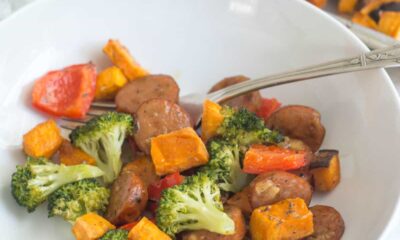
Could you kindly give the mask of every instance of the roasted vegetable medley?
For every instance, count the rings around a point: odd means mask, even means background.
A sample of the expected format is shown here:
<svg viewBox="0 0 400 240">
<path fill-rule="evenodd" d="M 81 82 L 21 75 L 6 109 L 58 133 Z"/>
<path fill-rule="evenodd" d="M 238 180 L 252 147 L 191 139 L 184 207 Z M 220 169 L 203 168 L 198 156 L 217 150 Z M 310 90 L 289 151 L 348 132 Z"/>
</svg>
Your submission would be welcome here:
<svg viewBox="0 0 400 240">
<path fill-rule="evenodd" d="M 319 150 L 326 134 L 318 111 L 310 107 L 298 105 L 285 106 L 273 98 L 265 98 L 257 91 L 232 99 L 221 104 L 206 100 L 203 105 L 203 114 L 200 136 L 194 127 L 190 115 L 179 104 L 179 86 L 170 75 L 152 75 L 135 61 L 126 48 L 118 40 L 110 40 L 103 49 L 114 65 L 97 74 L 95 64 L 80 64 L 49 72 L 35 82 L 32 94 L 32 103 L 37 110 L 54 115 L 83 120 L 64 137 L 55 120 L 50 119 L 37 125 L 23 136 L 23 149 L 27 157 L 25 163 L 17 167 L 11 178 L 12 194 L 18 204 L 32 213 L 39 205 L 47 203 L 48 217 L 60 217 L 72 225 L 72 232 L 77 240 L 156 240 L 181 239 L 185 240 L 298 239 L 318 239 L 331 240 L 340 239 L 344 232 L 344 222 L 339 212 L 330 206 L 318 205 L 310 206 L 313 192 L 332 192 L 340 182 L 340 163 L 338 150 Z M 116 110 L 87 115 L 93 99 L 116 102 Z M 249 80 L 243 76 L 225 78 L 209 90 L 215 91 L 229 85 Z"/>
<path fill-rule="evenodd" d="M 400 38 L 400 0 L 307 0 L 317 6 L 322 8 L 329 2 L 337 2 L 337 9 L 340 14 L 345 15 L 350 18 L 351 18 L 353 22 L 372 29 L 380 32 L 399 40 Z"/>
</svg>

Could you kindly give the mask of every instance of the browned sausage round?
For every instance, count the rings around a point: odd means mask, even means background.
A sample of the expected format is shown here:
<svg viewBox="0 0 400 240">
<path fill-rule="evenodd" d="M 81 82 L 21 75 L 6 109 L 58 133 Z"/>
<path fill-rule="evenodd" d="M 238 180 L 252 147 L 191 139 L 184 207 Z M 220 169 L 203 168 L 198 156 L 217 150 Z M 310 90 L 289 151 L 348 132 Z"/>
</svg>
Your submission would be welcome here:
<svg viewBox="0 0 400 240">
<path fill-rule="evenodd" d="M 261 104 L 261 96 L 259 91 L 253 91 L 253 92 L 237 97 L 231 99 L 225 102 L 224 104 L 234 107 L 244 107 L 250 111 L 255 112 L 256 112 Z M 213 92 L 231 85 L 249 80 L 250 79 L 246 77 L 241 75 L 237 75 L 239 76 L 236 76 L 225 78 L 216 84 L 210 89 L 209 93 Z"/>
<path fill-rule="evenodd" d="M 333 208 L 328 206 L 321 205 L 317 205 L 310 208 L 310 209 L 313 214 L 314 233 L 310 236 L 305 239 L 308 240 L 339 240 L 343 234 L 345 229 L 345 225 L 343 220 L 339 212 Z"/>
<path fill-rule="evenodd" d="M 235 233 L 232 235 L 223 235 L 204 230 L 189 231 L 182 234 L 182 240 L 242 240 L 244 237 L 246 233 L 246 226 L 243 214 L 239 208 L 232 206 L 226 206 L 225 211 L 234 222 L 235 224 Z"/>
<path fill-rule="evenodd" d="M 319 112 L 312 108 L 304 106 L 296 105 L 292 105 L 283 107 L 274 112 L 268 119 L 266 123 L 267 127 L 273 129 L 280 131 L 283 134 L 288 136 L 292 138 L 298 139 L 302 141 L 308 145 L 313 152 L 316 152 L 320 147 L 323 141 L 325 134 L 325 129 L 320 120 L 320 116 Z"/>
<path fill-rule="evenodd" d="M 273 204 L 279 201 L 289 198 L 294 198 L 298 197 L 303 199 L 308 204 L 310 203 L 312 196 L 312 188 L 310 184 L 304 179 L 296 175 L 287 172 L 281 171 L 274 171 L 258 175 L 250 184 L 249 196 L 250 202 L 253 208 L 256 208 L 265 205 Z"/>
<path fill-rule="evenodd" d="M 187 127 L 191 127 L 192 125 L 190 118 L 186 111 L 178 105 L 172 102 L 166 100 L 160 99 L 153 99 L 142 104 L 137 111 L 136 118 L 137 130 L 134 135 L 135 141 L 139 149 L 149 155 L 150 149 L 150 142 L 151 138 L 161 134 L 164 134 Z"/>
<path fill-rule="evenodd" d="M 312 175 L 309 169 L 309 164 L 307 167 L 303 167 L 299 169 L 288 171 L 288 172 L 296 175 L 302 178 L 307 181 L 311 186 L 312 184 Z"/>
<path fill-rule="evenodd" d="M 177 84 L 174 79 L 170 76 L 166 75 L 151 75 L 133 80 L 126 84 L 123 88 L 119 90 L 115 98 L 115 102 L 117 107 L 117 111 L 127 113 L 134 114 L 142 103 L 152 99 L 157 98 L 168 100 L 177 103 L 179 99 L 179 88 Z"/>
<path fill-rule="evenodd" d="M 252 213 L 253 209 L 250 202 L 249 197 L 250 192 L 250 188 L 251 187 L 247 186 L 242 191 L 235 193 L 232 197 L 227 200 L 227 204 L 233 206 L 237 207 L 241 210 L 244 215 L 248 216 Z"/>
<path fill-rule="evenodd" d="M 139 155 L 134 158 L 134 160 L 128 163 L 122 168 L 122 172 L 132 172 L 141 178 L 145 185 L 147 186 L 159 180 L 159 176 L 156 175 L 155 168 L 153 163 L 150 158 L 144 155 Z"/>
<path fill-rule="evenodd" d="M 131 171 L 123 171 L 119 176 L 114 182 L 111 189 L 111 195 L 107 211 L 105 216 L 109 221 L 115 225 L 120 225 L 132 222 L 141 214 L 145 207 L 148 200 L 148 195 L 147 188 L 145 184 L 140 177 L 135 174 Z"/>
</svg>

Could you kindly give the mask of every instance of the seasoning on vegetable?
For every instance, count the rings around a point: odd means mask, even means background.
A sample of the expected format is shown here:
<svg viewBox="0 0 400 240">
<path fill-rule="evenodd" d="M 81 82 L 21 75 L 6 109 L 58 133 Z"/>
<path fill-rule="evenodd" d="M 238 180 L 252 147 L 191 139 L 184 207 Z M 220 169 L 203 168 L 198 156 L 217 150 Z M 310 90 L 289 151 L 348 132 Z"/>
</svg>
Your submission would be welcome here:
<svg viewBox="0 0 400 240">
<path fill-rule="evenodd" d="M 151 156 L 156 169 L 156 173 L 160 176 L 176 172 L 180 172 L 194 167 L 206 164 L 209 158 L 207 150 L 204 144 L 195 131 L 191 128 L 185 128 L 166 134 L 160 135 L 151 139 Z"/>
<path fill-rule="evenodd" d="M 272 205 L 264 206 L 258 208 L 253 211 L 250 221 L 250 230 L 253 240 L 285 239 L 301 239 L 313 233 L 313 213 L 308 209 L 306 204 L 303 199 L 296 198 L 294 199 L 287 199 Z"/>
</svg>

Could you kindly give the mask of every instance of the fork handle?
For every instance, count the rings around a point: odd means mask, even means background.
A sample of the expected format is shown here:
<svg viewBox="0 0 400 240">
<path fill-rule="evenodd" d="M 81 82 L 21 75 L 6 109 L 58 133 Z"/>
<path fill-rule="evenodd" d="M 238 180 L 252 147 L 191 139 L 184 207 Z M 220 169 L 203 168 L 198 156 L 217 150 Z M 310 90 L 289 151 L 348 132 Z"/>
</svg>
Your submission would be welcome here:
<svg viewBox="0 0 400 240">
<path fill-rule="evenodd" d="M 307 80 L 319 77 L 351 72 L 361 71 L 370 69 L 395 67 L 400 66 L 400 45 L 394 45 L 387 48 L 379 49 L 366 53 L 364 53 L 358 56 L 316 65 L 292 71 L 243 82 L 233 85 L 207 95 L 208 99 L 215 102 L 221 102 L 226 100 L 252 91 L 299 81 Z"/>
</svg>

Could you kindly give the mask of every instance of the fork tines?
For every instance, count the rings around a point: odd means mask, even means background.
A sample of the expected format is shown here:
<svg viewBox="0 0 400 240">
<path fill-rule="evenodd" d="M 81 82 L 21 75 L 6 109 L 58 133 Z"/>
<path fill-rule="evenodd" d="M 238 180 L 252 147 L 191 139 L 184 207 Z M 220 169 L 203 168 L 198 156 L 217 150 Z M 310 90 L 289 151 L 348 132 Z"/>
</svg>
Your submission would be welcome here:
<svg viewBox="0 0 400 240">
<path fill-rule="evenodd" d="M 115 111 L 116 106 L 114 102 L 93 102 L 90 109 L 87 113 L 86 117 L 82 119 L 62 118 L 61 118 L 59 122 L 61 127 L 67 130 L 71 130 L 75 129 L 75 128 L 83 125 L 87 122 L 94 117 L 98 116 L 107 112 L 114 111 Z"/>
</svg>

